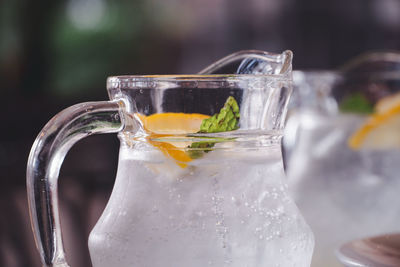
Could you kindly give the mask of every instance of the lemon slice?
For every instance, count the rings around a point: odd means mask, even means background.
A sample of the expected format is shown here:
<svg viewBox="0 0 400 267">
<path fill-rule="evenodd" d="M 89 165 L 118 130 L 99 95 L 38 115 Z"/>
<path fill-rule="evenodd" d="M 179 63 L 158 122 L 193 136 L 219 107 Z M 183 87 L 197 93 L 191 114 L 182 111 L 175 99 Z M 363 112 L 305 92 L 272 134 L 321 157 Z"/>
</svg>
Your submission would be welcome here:
<svg viewBox="0 0 400 267">
<path fill-rule="evenodd" d="M 156 134 L 166 134 L 170 135 L 181 134 L 195 133 L 200 130 L 200 126 L 203 120 L 209 118 L 210 116 L 202 114 L 194 113 L 190 114 L 182 113 L 159 113 L 148 116 L 142 115 L 138 115 L 143 124 L 144 129 L 149 132 Z"/>
<path fill-rule="evenodd" d="M 375 111 L 378 113 L 383 113 L 396 106 L 400 105 L 400 93 L 398 93 L 393 95 L 385 97 L 378 101 L 378 102 L 375 106 Z"/>
<path fill-rule="evenodd" d="M 361 127 L 349 138 L 348 143 L 351 148 L 356 149 L 364 148 L 377 149 L 381 149 L 400 148 L 400 95 L 399 94 L 381 99 L 375 106 L 375 113 L 371 115 Z"/>
<path fill-rule="evenodd" d="M 137 117 L 141 120 L 144 130 L 150 134 L 147 139 L 150 144 L 159 149 L 168 157 L 172 158 L 182 168 L 188 167 L 186 163 L 191 161 L 193 159 L 186 153 L 185 148 L 191 144 L 191 142 L 185 142 L 167 141 L 170 136 L 181 134 L 195 133 L 199 131 L 202 121 L 210 117 L 207 115 L 194 113 L 190 114 L 182 113 L 159 113 L 148 116 L 137 114 Z M 157 138 L 162 138 L 162 141 L 158 141 Z"/>
</svg>

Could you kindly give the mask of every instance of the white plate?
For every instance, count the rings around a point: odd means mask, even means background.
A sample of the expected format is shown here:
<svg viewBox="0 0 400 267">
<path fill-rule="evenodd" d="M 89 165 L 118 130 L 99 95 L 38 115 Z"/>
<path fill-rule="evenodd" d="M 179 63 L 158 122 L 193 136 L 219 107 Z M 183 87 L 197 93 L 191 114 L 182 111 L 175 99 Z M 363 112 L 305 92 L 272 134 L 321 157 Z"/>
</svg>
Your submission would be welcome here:
<svg viewBox="0 0 400 267">
<path fill-rule="evenodd" d="M 365 266 L 372 267 L 400 267 L 400 232 L 395 234 L 388 234 L 349 242 L 340 247 L 336 252 L 336 254 L 340 262 L 346 266 L 353 267 Z M 400 221 L 399 226 L 400 228 Z"/>
</svg>

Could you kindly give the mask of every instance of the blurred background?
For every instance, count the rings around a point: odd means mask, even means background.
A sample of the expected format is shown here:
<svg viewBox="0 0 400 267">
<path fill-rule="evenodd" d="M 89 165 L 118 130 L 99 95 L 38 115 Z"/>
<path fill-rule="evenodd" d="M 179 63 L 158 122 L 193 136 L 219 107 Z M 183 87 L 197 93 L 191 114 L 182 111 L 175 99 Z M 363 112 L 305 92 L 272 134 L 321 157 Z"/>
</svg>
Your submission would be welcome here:
<svg viewBox="0 0 400 267">
<path fill-rule="evenodd" d="M 30 148 L 37 134 L 47 121 L 59 111 L 75 103 L 108 99 L 105 84 L 107 76 L 127 74 L 174 74 L 195 73 L 215 60 L 235 51 L 245 49 L 258 49 L 277 53 L 290 48 L 294 53 L 294 69 L 335 69 L 353 57 L 368 51 L 400 50 L 400 2 L 396 0 L 249 0 L 245 1 L 219 0 L 120 0 L 116 1 L 104 0 L 2 0 L 0 4 L 0 84 L 2 99 L 1 105 L 0 162 L 0 266 L 40 266 L 30 227 L 25 184 L 25 168 Z M 61 213 L 67 257 L 72 266 L 90 266 L 87 244 L 88 234 L 102 212 L 111 191 L 116 171 L 119 143 L 115 134 L 87 138 L 75 145 L 67 156 L 60 175 L 60 197 Z"/>
</svg>

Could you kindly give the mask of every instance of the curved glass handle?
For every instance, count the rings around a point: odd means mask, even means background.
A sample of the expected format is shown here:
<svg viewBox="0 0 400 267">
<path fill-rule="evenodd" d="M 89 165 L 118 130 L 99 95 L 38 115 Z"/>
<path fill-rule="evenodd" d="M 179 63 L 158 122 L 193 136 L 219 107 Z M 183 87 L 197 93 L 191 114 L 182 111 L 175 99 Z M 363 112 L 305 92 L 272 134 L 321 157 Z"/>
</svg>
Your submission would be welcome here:
<svg viewBox="0 0 400 267">
<path fill-rule="evenodd" d="M 51 119 L 42 130 L 36 139 L 30 153 L 27 166 L 27 189 L 31 221 L 36 243 L 38 249 L 44 266 L 69 266 L 66 261 L 62 240 L 58 207 L 57 182 L 60 168 L 66 154 L 73 144 L 83 138 L 92 134 L 103 133 L 113 133 L 121 131 L 124 126 L 123 116 L 119 116 L 124 102 L 103 101 L 105 102 L 90 102 L 78 104 L 68 108 L 62 111 Z"/>
</svg>

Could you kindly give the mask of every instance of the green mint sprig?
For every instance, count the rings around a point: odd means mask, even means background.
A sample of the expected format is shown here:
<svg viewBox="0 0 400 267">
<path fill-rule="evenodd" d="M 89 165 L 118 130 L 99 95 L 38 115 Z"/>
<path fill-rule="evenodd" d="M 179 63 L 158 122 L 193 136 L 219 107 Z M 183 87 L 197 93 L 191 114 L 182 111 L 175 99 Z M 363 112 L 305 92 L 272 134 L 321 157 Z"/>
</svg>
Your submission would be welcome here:
<svg viewBox="0 0 400 267">
<path fill-rule="evenodd" d="M 355 113 L 368 114 L 372 113 L 374 109 L 373 105 L 364 95 L 359 92 L 350 95 L 344 98 L 339 105 L 339 110 L 342 112 L 351 113 Z"/>
<path fill-rule="evenodd" d="M 231 96 L 229 96 L 226 101 L 224 105 L 221 109 L 219 113 L 215 114 L 211 117 L 203 120 L 201 124 L 199 133 L 210 133 L 223 132 L 235 130 L 239 128 L 238 123 L 239 125 L 239 120 L 240 116 L 239 107 L 235 99 Z"/>
<path fill-rule="evenodd" d="M 201 124 L 199 133 L 213 133 L 231 131 L 235 130 L 239 128 L 239 124 L 240 114 L 239 107 L 233 96 L 229 96 L 226 101 L 220 112 L 215 114 L 211 117 L 203 120 Z M 212 150 L 212 148 L 216 143 L 221 142 L 221 138 L 217 138 L 220 140 L 212 141 L 205 141 L 195 142 L 191 144 L 188 148 L 194 148 L 194 150 L 189 150 L 189 156 L 194 159 L 202 157 L 204 152 L 207 153 Z"/>
</svg>

